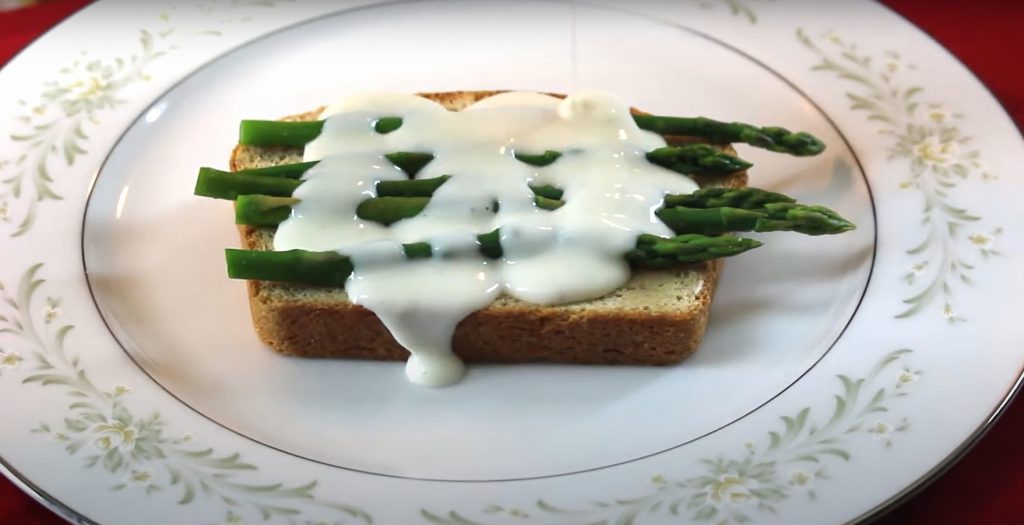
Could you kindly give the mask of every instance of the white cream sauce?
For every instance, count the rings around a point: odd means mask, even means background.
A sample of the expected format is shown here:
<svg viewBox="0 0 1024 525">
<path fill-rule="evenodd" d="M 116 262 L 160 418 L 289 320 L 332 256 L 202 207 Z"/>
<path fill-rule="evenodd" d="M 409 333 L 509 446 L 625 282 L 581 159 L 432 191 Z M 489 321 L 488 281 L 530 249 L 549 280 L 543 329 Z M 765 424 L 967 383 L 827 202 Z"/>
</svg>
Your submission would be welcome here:
<svg viewBox="0 0 1024 525">
<path fill-rule="evenodd" d="M 692 193 L 698 186 L 689 178 L 647 162 L 644 152 L 666 145 L 659 135 L 638 129 L 623 101 L 606 93 L 586 92 L 560 99 L 536 93 L 513 92 L 492 96 L 456 113 L 413 94 L 372 93 L 348 97 L 326 109 L 322 134 L 306 146 L 303 159 L 322 161 L 304 175 L 291 217 L 278 227 L 274 249 L 336 250 L 352 257 L 355 270 L 345 286 L 352 301 L 374 311 L 401 344 L 411 352 L 405 373 L 413 383 L 438 387 L 459 381 L 465 369 L 451 349 L 452 335 L 459 321 L 504 293 L 537 304 L 561 304 L 600 297 L 624 285 L 631 273 L 623 257 L 641 232 L 669 236 L 673 233 L 653 214 L 667 193 Z M 450 175 L 419 215 L 385 226 L 356 218 L 356 205 L 374 194 L 377 181 L 407 178 L 382 155 L 399 151 L 430 152 L 436 157 L 415 176 L 419 179 Z M 564 190 L 562 207 L 552 212 L 535 208 L 528 184 L 552 185 Z M 504 258 L 489 261 L 478 254 L 476 235 L 500 228 Z M 514 159 L 514 153 L 539 154 L 547 150 L 562 151 L 562 156 L 546 167 L 534 167 Z M 400 243 L 429 241 L 434 249 L 432 258 L 409 260 L 403 256 Z M 372 127 L 377 118 L 401 116 L 404 125 L 389 134 L 378 134 Z"/>
</svg>

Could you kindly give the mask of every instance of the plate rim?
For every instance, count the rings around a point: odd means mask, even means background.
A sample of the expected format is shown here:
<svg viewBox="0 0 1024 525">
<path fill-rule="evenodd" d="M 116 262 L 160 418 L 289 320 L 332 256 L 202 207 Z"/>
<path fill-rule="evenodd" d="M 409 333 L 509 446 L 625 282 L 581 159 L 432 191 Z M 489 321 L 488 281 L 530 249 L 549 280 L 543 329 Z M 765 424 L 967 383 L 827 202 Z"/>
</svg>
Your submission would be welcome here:
<svg viewBox="0 0 1024 525">
<path fill-rule="evenodd" d="M 877 518 L 903 501 L 911 497 L 936 479 L 973 448 L 994 425 L 1020 392 L 1024 379 L 1024 365 L 1017 370 L 1015 379 L 999 403 L 993 407 L 980 426 L 976 429 L 942 460 L 898 493 L 877 505 L 872 509 L 856 517 L 853 521 Z M 1012 123 L 1017 135 L 1017 140 L 1022 141 L 1020 125 L 1011 117 L 1002 102 L 997 99 L 986 84 L 960 60 L 930 35 L 884 4 L 878 4 L 891 14 L 894 14 L 915 31 L 919 39 L 922 33 L 932 45 L 943 52 L 947 59 L 951 59 L 972 77 L 996 104 L 1008 121 Z M 75 18 L 89 6 L 87 5 L 37 37 L 28 45 L 23 48 L 0 70 L 1 75 L 16 58 L 31 50 L 37 42 Z M 22 489 L 33 486 L 31 481 L 17 475 L 17 471 L 10 467 L 4 458 L 0 455 L 0 471 Z M 61 508 L 66 507 L 56 498 L 46 498 L 43 493 L 32 490 L 27 492 L 41 503 L 54 502 Z M 232 46 L 209 61 L 212 62 L 238 48 Z M 165 92 L 184 80 L 186 75 L 161 92 Z M 831 121 L 831 116 L 819 107 L 819 111 Z M 69 509 L 76 516 L 89 520 L 73 509 Z M 292 25 L 298 25 L 314 19 L 307 19 Z M 872 265 L 876 263 L 877 253 L 872 257 Z M 245 40 L 241 45 L 247 45 L 254 40 Z M 206 66 L 209 62 L 197 68 L 193 68 L 193 72 Z M 62 517 L 74 522 L 69 517 L 57 512 Z M 130 124 L 121 131 L 122 136 L 131 124 Z M 90 193 L 95 179 L 89 183 Z M 270 33 L 264 33 L 255 38 L 261 38 Z M 872 251 L 877 252 L 877 243 Z M 113 148 L 104 155 L 105 159 Z M 144 114 L 145 109 L 139 116 Z M 382 4 L 371 4 L 375 6 Z"/>
</svg>

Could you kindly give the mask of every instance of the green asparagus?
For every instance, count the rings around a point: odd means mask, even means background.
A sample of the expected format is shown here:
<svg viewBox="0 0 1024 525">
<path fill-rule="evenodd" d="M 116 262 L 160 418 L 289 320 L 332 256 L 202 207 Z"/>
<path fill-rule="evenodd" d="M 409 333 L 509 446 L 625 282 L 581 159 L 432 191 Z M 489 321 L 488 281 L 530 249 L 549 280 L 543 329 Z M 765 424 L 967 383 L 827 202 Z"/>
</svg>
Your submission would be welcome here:
<svg viewBox="0 0 1024 525">
<path fill-rule="evenodd" d="M 705 187 L 688 194 L 672 195 L 665 196 L 664 207 L 672 207 L 679 206 L 693 208 L 727 207 L 747 209 L 755 209 L 760 208 L 769 203 L 796 202 L 791 197 L 778 193 L 752 187 L 733 188 L 715 187 Z"/>
<path fill-rule="evenodd" d="M 289 179 L 299 179 L 309 170 L 321 161 L 308 161 L 298 163 L 277 165 L 261 168 L 252 168 L 240 170 L 234 173 L 240 174 Z M 412 152 L 394 152 L 384 156 L 411 177 L 415 175 L 420 169 L 433 159 L 433 155 L 428 153 Z M 201 168 L 201 170 L 213 170 L 213 168 Z"/>
<path fill-rule="evenodd" d="M 726 207 L 710 208 L 664 207 L 656 211 L 658 218 L 676 233 L 695 233 L 711 235 L 729 232 L 758 232 L 791 231 L 808 235 L 823 235 L 838 234 L 854 229 L 854 225 L 833 211 L 824 207 L 788 202 L 784 203 L 769 203 L 760 208 L 746 209 Z"/>
<path fill-rule="evenodd" d="M 699 144 L 658 148 L 647 153 L 647 157 L 651 162 L 685 175 L 724 175 L 749 168 L 751 164 L 737 157 L 722 152 L 711 146 Z M 305 172 L 317 164 L 317 161 L 261 168 L 241 170 L 233 173 L 244 176 L 248 175 L 292 179 L 300 179 Z M 415 176 L 422 168 L 434 158 L 432 154 L 420 152 L 394 152 L 384 156 L 403 171 L 411 178 Z M 515 158 L 525 163 L 538 166 L 548 165 L 561 156 L 560 152 L 550 150 L 538 155 L 515 153 Z M 209 168 L 201 168 L 200 177 L 205 172 L 221 174 L 227 176 L 227 172 L 222 172 Z M 219 197 L 196 192 L 197 195 Z M 546 197 L 556 198 L 544 193 L 540 193 Z"/>
<path fill-rule="evenodd" d="M 687 195 L 667 195 L 655 215 L 678 235 L 670 238 L 645 233 L 637 236 L 634 248 L 623 256 L 633 265 L 660 268 L 735 255 L 762 245 L 759 241 L 724 234 L 743 231 L 759 232 L 792 231 L 809 235 L 837 234 L 853 229 L 854 225 L 827 207 L 800 204 L 788 196 L 754 188 L 704 188 Z M 299 200 L 292 197 L 306 171 L 316 165 L 316 161 L 244 170 L 232 173 L 201 167 L 194 194 L 236 201 L 236 223 L 258 226 L 275 226 L 286 220 Z M 826 147 L 811 134 L 774 127 L 759 127 L 737 122 L 722 122 L 702 117 L 690 118 L 635 114 L 634 120 L 641 129 L 663 134 L 699 137 L 713 144 L 743 143 L 770 151 L 799 156 L 817 155 Z M 349 257 L 335 252 L 289 251 L 255 251 L 228 249 L 226 253 L 229 277 L 342 287 L 354 269 Z M 384 156 L 408 175 L 410 180 L 380 181 L 375 185 L 376 196 L 360 202 L 355 213 L 358 217 L 386 225 L 420 214 L 450 175 L 421 179 L 413 178 L 435 157 L 427 152 L 394 152 Z M 725 175 L 749 168 L 751 163 L 706 144 L 661 147 L 645 154 L 649 162 L 686 175 Z M 239 141 L 242 145 L 301 147 L 320 135 L 324 121 L 293 122 L 245 120 L 240 125 Z M 552 186 L 530 185 L 536 207 L 552 211 L 563 205 L 563 190 Z M 480 253 L 491 259 L 503 257 L 500 229 L 476 236 Z M 535 166 L 548 166 L 564 153 L 550 150 L 539 154 L 515 153 L 517 160 Z M 410 259 L 432 257 L 432 246 L 426 242 L 402 244 L 404 256 Z M 403 125 L 402 117 L 384 116 L 373 123 L 374 131 L 384 134 L 396 131 Z M 497 212 L 497 201 L 490 208 Z"/>
<path fill-rule="evenodd" d="M 277 177 L 271 176 L 255 175 L 263 169 L 244 170 L 232 173 L 211 168 L 201 168 L 194 193 L 200 196 L 232 200 L 244 195 L 266 195 L 284 197 L 291 196 L 303 181 L 286 178 L 284 174 Z M 392 181 L 379 181 L 374 188 L 378 197 L 429 197 L 451 176 L 443 175 L 435 178 Z M 553 200 L 560 200 L 563 194 L 562 190 L 553 186 L 539 185 L 529 185 L 530 189 L 538 196 Z"/>
<path fill-rule="evenodd" d="M 256 251 L 233 249 L 225 250 L 228 277 L 236 279 L 256 279 L 272 281 L 288 281 L 303 284 L 337 287 L 343 287 L 354 266 L 348 257 L 332 252 L 316 252 L 300 250 L 278 251 Z"/>
<path fill-rule="evenodd" d="M 648 115 L 634 115 L 634 120 L 640 128 L 665 135 L 680 135 L 698 137 L 717 144 L 742 143 L 776 152 L 785 153 L 797 156 L 812 156 L 820 153 L 826 148 L 819 139 L 806 132 L 792 132 L 782 127 L 760 127 L 738 122 L 726 123 L 703 117 L 679 117 Z M 252 146 L 278 146 L 301 147 L 319 136 L 324 121 L 291 122 L 286 121 L 243 120 L 240 127 L 239 143 Z M 387 117 L 377 121 L 375 128 L 378 132 L 385 133 L 393 131 L 402 125 L 399 117 Z"/>
<path fill-rule="evenodd" d="M 527 164 L 540 167 L 550 165 L 561 156 L 561 153 L 557 151 L 547 150 L 541 154 L 528 154 L 518 152 L 514 153 L 515 158 L 520 161 Z"/>
<path fill-rule="evenodd" d="M 319 161 L 311 161 L 289 164 L 283 164 L 260 168 L 252 168 L 240 170 L 234 173 L 246 175 L 292 179 L 300 179 L 304 173 L 319 163 Z M 214 171 L 219 171 L 212 168 L 201 168 L 201 174 L 203 170 Z"/>
<path fill-rule="evenodd" d="M 377 120 L 374 124 L 375 131 L 382 134 L 386 134 L 396 130 L 402 126 L 402 117 L 384 117 Z"/>
<path fill-rule="evenodd" d="M 380 181 L 375 185 L 377 197 L 430 197 L 443 184 L 450 179 L 451 175 L 443 175 L 435 178 L 395 181 Z M 560 200 L 564 193 L 561 189 L 548 185 L 532 185 L 527 185 L 535 195 L 552 200 Z"/>
<path fill-rule="evenodd" d="M 646 157 L 650 162 L 682 174 L 703 175 L 715 175 L 732 173 L 750 168 L 753 164 L 734 156 L 723 153 L 713 146 L 702 144 L 693 144 L 681 147 L 668 147 L 658 148 L 647 153 Z"/>
<path fill-rule="evenodd" d="M 358 217 L 385 225 L 389 225 L 400 220 L 414 217 L 423 211 L 430 199 L 429 197 L 377 197 L 364 200 L 357 205 L 356 213 Z M 546 210 L 555 210 L 562 206 L 565 202 L 534 195 L 534 203 L 536 207 Z"/>
<path fill-rule="evenodd" d="M 231 173 L 209 168 L 201 168 L 195 191 L 196 195 L 218 198 L 232 199 L 241 194 L 262 194 L 278 196 L 290 196 L 296 187 L 302 183 L 299 179 L 305 171 L 315 166 L 316 162 L 303 163 L 245 170 Z M 648 153 L 648 160 L 683 174 L 711 175 L 725 174 L 748 168 L 751 164 L 707 145 L 695 144 L 682 146 L 659 148 Z M 434 158 L 431 154 L 419 152 L 396 152 L 385 155 L 388 159 L 412 177 Z M 547 150 L 543 155 L 516 155 L 519 159 L 532 164 L 552 162 L 562 153 Z M 560 190 L 536 185 L 533 190 L 539 195 L 553 199 L 561 198 Z M 420 190 L 435 188 L 442 182 L 422 184 Z M 428 196 L 433 193 L 433 189 L 428 192 L 417 193 L 416 196 Z M 409 194 L 396 192 L 396 196 Z"/>
<path fill-rule="evenodd" d="M 279 251 L 258 251 L 227 249 L 226 254 L 228 274 L 231 278 L 256 280 L 281 281 L 314 285 L 342 287 L 354 268 L 350 258 L 335 252 L 316 252 L 299 250 Z M 657 268 L 696 262 L 735 255 L 760 246 L 760 241 L 729 236 L 710 237 L 694 234 L 665 238 L 648 234 L 638 236 L 635 248 L 624 256 L 632 264 Z M 477 237 L 482 255 L 492 258 L 500 258 L 502 254 L 500 243 L 500 230 L 495 230 Z M 404 255 L 409 258 L 430 257 L 431 245 L 424 243 L 403 244 Z"/>
<path fill-rule="evenodd" d="M 773 231 L 792 231 L 809 235 L 837 234 L 853 229 L 854 225 L 828 208 L 801 204 L 785 195 L 749 187 L 740 189 L 704 188 L 687 195 L 668 195 L 656 215 L 677 234 L 690 233 L 715 234 L 736 231 L 768 232 Z M 302 181 L 283 178 L 265 177 L 239 172 L 233 174 L 203 167 L 196 185 L 196 194 L 224 199 L 240 199 L 236 215 L 237 223 L 265 226 L 276 225 L 291 215 L 287 208 L 297 201 L 293 199 L 270 200 L 255 198 L 243 199 L 244 196 L 289 197 Z M 378 197 L 365 200 L 356 208 L 358 217 L 387 225 L 419 214 L 425 207 L 434 191 L 448 180 L 448 175 L 435 178 L 400 181 L 380 181 L 376 187 Z M 533 185 L 536 205 L 541 209 L 554 210 L 561 206 L 561 189 Z"/>
<path fill-rule="evenodd" d="M 258 194 L 285 197 L 291 196 L 295 189 L 301 185 L 302 181 L 289 178 L 258 175 L 240 172 L 233 173 L 205 167 L 200 170 L 194 190 L 194 195 L 223 199 L 233 200 L 242 195 Z"/>
<path fill-rule="evenodd" d="M 748 209 L 761 208 L 767 203 L 796 202 L 786 195 L 751 187 L 737 188 L 707 187 L 690 194 L 670 195 L 665 196 L 665 207 L 682 206 L 692 208 L 727 207 Z M 232 199 L 237 195 L 261 193 L 263 181 L 255 180 L 256 184 L 249 184 L 253 180 L 244 175 L 263 176 L 270 168 L 248 169 L 232 173 L 209 168 L 201 168 L 196 188 L 197 195 L 219 198 Z M 429 196 L 451 176 L 444 175 L 435 178 L 377 182 L 376 196 Z M 531 189 L 536 195 L 560 201 L 564 193 L 561 189 L 552 186 L 530 185 Z M 281 169 L 282 177 L 299 177 L 292 169 Z M 286 168 L 300 164 L 281 165 L 273 168 Z M 282 186 L 279 191 L 268 194 L 281 194 L 287 186 Z"/>
<path fill-rule="evenodd" d="M 287 197 L 279 197 L 263 195 L 239 195 L 236 201 L 235 210 L 235 224 L 268 227 L 277 225 L 290 217 L 292 206 L 298 203 L 298 199 Z"/>
<path fill-rule="evenodd" d="M 239 134 L 239 143 L 243 145 L 262 147 L 280 146 L 285 147 L 302 147 L 319 136 L 323 126 L 323 121 L 280 121 L 258 120 L 243 120 L 240 125 Z"/>
<path fill-rule="evenodd" d="M 300 179 L 305 172 L 317 165 L 320 161 L 307 161 L 298 163 L 240 170 L 235 173 L 294 179 Z M 384 156 L 411 177 L 415 176 L 422 168 L 434 158 L 432 154 L 417 152 L 393 152 Z M 525 163 L 537 166 L 544 166 L 550 164 L 562 154 L 554 151 L 545 151 L 542 155 L 515 154 L 515 158 Z M 712 162 L 712 158 L 704 162 Z"/>
<path fill-rule="evenodd" d="M 410 178 L 415 176 L 420 170 L 434 158 L 432 154 L 419 152 L 395 152 L 384 155 L 387 159 L 404 171 Z"/>
<path fill-rule="evenodd" d="M 377 197 L 429 197 L 443 184 L 451 177 L 448 175 L 443 175 L 438 177 L 423 179 L 417 179 L 398 181 L 380 181 L 375 185 Z"/>
<path fill-rule="evenodd" d="M 824 144 L 811 134 L 804 132 L 792 132 L 782 127 L 757 127 L 749 124 L 737 122 L 727 123 L 703 117 L 679 117 L 644 115 L 635 115 L 634 119 L 640 128 L 664 135 L 679 135 L 699 137 L 716 144 L 741 143 L 775 152 L 784 153 L 796 156 L 814 156 L 825 150 Z"/>
<path fill-rule="evenodd" d="M 663 207 L 656 211 L 656 216 L 677 234 L 693 234 L 714 235 L 732 232 L 759 232 L 790 231 L 810 235 L 838 234 L 854 229 L 854 225 L 828 208 L 791 202 L 773 202 L 748 208 L 724 207 Z M 260 226 L 274 226 L 290 216 L 290 206 L 296 203 L 296 199 L 250 195 L 238 197 L 236 209 L 236 223 Z M 356 212 L 358 217 L 386 225 L 418 215 L 427 205 L 430 197 L 379 197 L 365 200 L 358 205 Z M 564 203 L 559 201 L 536 196 L 534 200 L 537 207 L 548 210 L 555 210 Z"/>
<path fill-rule="evenodd" d="M 540 185 L 528 184 L 529 189 L 537 196 L 553 200 L 561 200 L 564 195 L 564 191 L 562 189 L 549 185 Z"/>
<path fill-rule="evenodd" d="M 649 234 L 641 234 L 638 238 L 635 248 L 625 255 L 626 259 L 633 264 L 653 268 L 661 268 L 675 266 L 681 264 L 732 256 L 760 246 L 761 242 L 752 239 L 730 236 L 732 235 L 708 236 L 697 234 L 685 234 L 670 238 L 666 238 Z"/>
</svg>

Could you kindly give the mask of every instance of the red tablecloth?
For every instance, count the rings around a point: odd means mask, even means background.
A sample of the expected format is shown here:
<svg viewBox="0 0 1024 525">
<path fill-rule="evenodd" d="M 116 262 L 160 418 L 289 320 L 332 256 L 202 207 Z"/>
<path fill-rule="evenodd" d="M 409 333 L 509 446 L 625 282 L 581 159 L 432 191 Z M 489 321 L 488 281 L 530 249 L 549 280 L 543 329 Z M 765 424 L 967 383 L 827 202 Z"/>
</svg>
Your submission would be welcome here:
<svg viewBox="0 0 1024 525">
<path fill-rule="evenodd" d="M 950 470 L 922 492 L 898 507 L 876 523 L 883 525 L 963 523 L 982 524 L 1024 524 L 1024 454 L 1020 454 L 1017 436 L 1024 435 L 1024 400 L 1012 404 L 1005 415 L 971 452 Z M 1017 58 L 1024 47 L 1024 1 L 940 2 L 929 0 L 885 0 L 887 4 L 932 35 L 968 65 L 997 96 L 1020 126 L 1024 121 L 1024 78 Z M 85 4 L 87 0 L 54 0 L 37 6 L 0 13 L 0 64 L 4 63 L 34 38 Z M 0 523 L 56 525 L 64 522 L 22 493 L 9 482 L 0 477 Z"/>
</svg>

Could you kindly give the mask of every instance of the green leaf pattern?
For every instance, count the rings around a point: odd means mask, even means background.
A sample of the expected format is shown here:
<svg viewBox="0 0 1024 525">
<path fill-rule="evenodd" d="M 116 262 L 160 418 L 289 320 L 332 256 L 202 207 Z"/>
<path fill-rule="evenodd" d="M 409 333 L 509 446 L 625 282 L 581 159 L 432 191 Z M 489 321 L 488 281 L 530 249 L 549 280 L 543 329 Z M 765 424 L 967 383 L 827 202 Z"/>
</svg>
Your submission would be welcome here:
<svg viewBox="0 0 1024 525">
<path fill-rule="evenodd" d="M 903 318 L 914 316 L 932 306 L 951 324 L 966 320 L 955 308 L 954 293 L 958 287 L 973 285 L 972 274 L 978 262 L 1000 254 L 996 244 L 1002 228 L 983 228 L 981 215 L 957 204 L 958 188 L 964 181 L 973 178 L 989 181 L 997 178 L 985 169 L 980 151 L 972 147 L 972 138 L 962 132 L 958 124 L 965 116 L 942 104 L 923 100 L 924 90 L 921 86 L 908 86 L 900 83 L 900 74 L 917 69 L 915 65 L 907 63 L 899 53 L 890 52 L 874 55 L 861 52 L 856 44 L 850 43 L 831 31 L 813 39 L 806 31 L 798 30 L 797 35 L 801 43 L 822 58 L 813 70 L 830 73 L 855 86 L 856 90 L 846 93 L 851 109 L 865 114 L 867 119 L 877 124 L 879 133 L 888 138 L 890 159 L 906 161 L 906 173 L 897 183 L 901 189 L 917 192 L 921 198 L 921 238 L 905 251 L 909 260 L 903 279 L 910 291 L 896 317 Z"/>
<path fill-rule="evenodd" d="M 757 15 L 753 8 L 749 5 L 751 0 L 696 0 L 699 6 L 706 9 L 712 9 L 720 6 L 724 6 L 728 8 L 733 16 L 740 17 L 744 19 L 751 24 L 757 24 Z"/>
<path fill-rule="evenodd" d="M 8 136 L 15 145 L 0 158 L 0 222 L 12 237 L 24 235 L 32 228 L 43 203 L 62 199 L 54 174 L 74 166 L 81 156 L 88 153 L 91 133 L 104 125 L 104 118 L 127 101 L 131 87 L 150 80 L 147 69 L 155 61 L 180 48 L 183 43 L 200 35 L 216 36 L 221 34 L 219 30 L 184 31 L 174 26 L 178 5 L 172 4 L 169 10 L 160 13 L 152 27 L 139 29 L 136 49 L 134 53 L 116 57 L 92 57 L 85 51 L 56 72 L 53 80 L 43 82 L 37 100 L 17 100 L 21 113 L 17 118 L 18 131 Z M 285 0 L 233 0 L 229 2 L 206 0 L 195 5 L 200 12 L 210 17 L 225 16 L 225 11 L 249 7 L 272 7 Z M 218 23 L 223 24 L 248 21 L 249 17 L 221 18 Z"/>
<path fill-rule="evenodd" d="M 298 485 L 259 481 L 264 478 L 257 465 L 245 461 L 239 453 L 225 453 L 199 445 L 191 434 L 174 435 L 158 411 L 143 415 L 128 405 L 133 389 L 125 384 L 103 390 L 92 382 L 79 357 L 68 353 L 65 343 L 74 326 L 61 322 L 60 299 L 48 296 L 40 304 L 37 295 L 46 282 L 39 276 L 43 264 L 35 264 L 26 271 L 10 293 L 0 282 L 0 343 L 16 343 L 27 355 L 0 347 L 0 380 L 20 372 L 22 383 L 62 389 L 69 399 L 66 416 L 59 422 L 42 422 L 31 432 L 45 436 L 62 446 L 67 453 L 82 458 L 84 468 L 106 471 L 112 491 L 137 491 L 146 496 L 172 498 L 178 505 L 187 506 L 202 498 L 218 503 L 225 513 L 221 523 L 240 523 L 243 519 L 292 525 L 337 524 L 372 524 L 372 516 L 358 507 L 321 500 L 317 496 L 317 480 Z"/>
<path fill-rule="evenodd" d="M 902 349 L 888 353 L 861 378 L 837 375 L 840 392 L 834 395 L 830 409 L 821 417 L 809 406 L 781 418 L 779 428 L 767 432 L 759 445 L 752 440 L 742 444 L 743 452 L 734 456 L 709 458 L 700 461 L 701 475 L 678 479 L 655 473 L 651 480 L 652 489 L 645 494 L 633 497 L 594 502 L 587 506 L 571 507 L 556 505 L 543 499 L 521 506 L 491 504 L 476 513 L 452 511 L 441 513 L 421 508 L 421 518 L 434 525 L 489 525 L 523 523 L 609 525 L 632 525 L 642 523 L 646 516 L 672 516 L 682 522 L 710 522 L 719 525 L 747 523 L 758 513 L 776 513 L 778 504 L 795 497 L 817 499 L 817 487 L 829 479 L 829 468 L 853 458 L 848 446 L 852 440 L 875 439 L 883 449 L 890 447 L 895 436 L 908 428 L 908 419 L 890 414 L 890 404 L 908 394 L 923 372 L 904 364 L 912 350 Z"/>
</svg>

